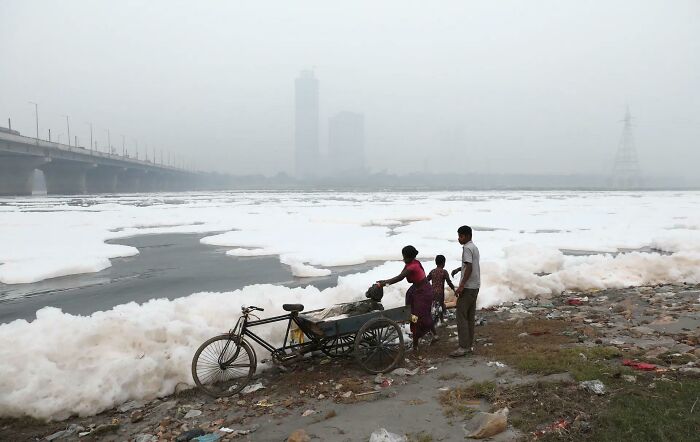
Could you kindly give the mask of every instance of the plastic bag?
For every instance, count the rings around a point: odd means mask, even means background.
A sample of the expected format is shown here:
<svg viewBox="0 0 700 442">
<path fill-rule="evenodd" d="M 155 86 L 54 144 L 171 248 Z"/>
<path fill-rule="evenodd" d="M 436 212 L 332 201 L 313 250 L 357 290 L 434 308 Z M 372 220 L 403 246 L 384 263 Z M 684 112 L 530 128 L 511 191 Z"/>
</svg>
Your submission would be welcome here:
<svg viewBox="0 0 700 442">
<path fill-rule="evenodd" d="M 465 425 L 465 431 L 468 438 L 480 439 L 490 437 L 505 431 L 507 427 L 508 408 L 504 408 L 492 413 L 480 412 Z"/>
<path fill-rule="evenodd" d="M 402 436 L 394 433 L 392 433 L 383 428 L 379 428 L 381 429 L 376 430 L 372 433 L 370 437 L 369 442 L 407 442 L 406 436 Z"/>
</svg>

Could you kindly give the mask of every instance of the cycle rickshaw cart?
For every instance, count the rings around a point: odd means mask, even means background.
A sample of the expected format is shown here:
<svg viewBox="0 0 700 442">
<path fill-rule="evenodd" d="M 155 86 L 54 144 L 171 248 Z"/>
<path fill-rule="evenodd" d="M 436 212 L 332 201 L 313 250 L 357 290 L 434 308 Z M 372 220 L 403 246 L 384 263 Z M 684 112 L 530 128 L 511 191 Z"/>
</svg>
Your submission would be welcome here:
<svg viewBox="0 0 700 442">
<path fill-rule="evenodd" d="M 316 319 L 314 315 L 322 310 L 303 312 L 304 306 L 300 304 L 284 304 L 283 308 L 288 314 L 260 319 L 252 313 L 265 310 L 254 306 L 242 307 L 242 313 L 233 329 L 226 333 L 211 338 L 203 343 L 195 353 L 192 363 L 192 374 L 196 385 L 209 395 L 223 397 L 238 393 L 251 381 L 257 368 L 257 356 L 253 347 L 248 340 L 253 341 L 271 353 L 273 363 L 288 364 L 303 359 L 305 355 L 320 351 L 330 357 L 353 356 L 358 364 L 370 373 L 384 373 L 394 369 L 403 361 L 405 349 L 403 332 L 399 324 L 410 320 L 410 307 L 406 306 L 384 310 L 375 310 L 351 316 L 340 315 L 334 318 Z M 275 347 L 253 331 L 255 327 L 286 321 L 287 325 L 283 343 L 280 347 Z M 292 334 L 304 337 L 294 342 L 290 339 Z M 370 303 L 374 301 L 366 300 L 359 303 Z"/>
</svg>

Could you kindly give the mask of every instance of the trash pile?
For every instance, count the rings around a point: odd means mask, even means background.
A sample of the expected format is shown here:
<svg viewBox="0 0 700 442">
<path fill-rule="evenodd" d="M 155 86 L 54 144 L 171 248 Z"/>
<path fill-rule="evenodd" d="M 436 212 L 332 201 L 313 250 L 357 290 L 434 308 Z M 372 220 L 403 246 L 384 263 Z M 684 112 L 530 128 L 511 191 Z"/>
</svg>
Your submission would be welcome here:
<svg viewBox="0 0 700 442">
<path fill-rule="evenodd" d="M 572 325 L 561 334 L 573 337 L 586 346 L 602 345 L 615 347 L 622 351 L 640 356 L 634 360 L 624 360 L 623 364 L 636 370 L 660 373 L 676 371 L 690 375 L 700 375 L 700 286 L 685 284 L 635 287 L 621 289 L 593 290 L 582 293 L 566 291 L 560 295 L 547 298 L 533 298 L 504 304 L 487 310 L 499 320 L 514 321 L 530 318 L 565 320 Z M 518 337 L 539 336 L 539 332 L 521 333 Z"/>
</svg>

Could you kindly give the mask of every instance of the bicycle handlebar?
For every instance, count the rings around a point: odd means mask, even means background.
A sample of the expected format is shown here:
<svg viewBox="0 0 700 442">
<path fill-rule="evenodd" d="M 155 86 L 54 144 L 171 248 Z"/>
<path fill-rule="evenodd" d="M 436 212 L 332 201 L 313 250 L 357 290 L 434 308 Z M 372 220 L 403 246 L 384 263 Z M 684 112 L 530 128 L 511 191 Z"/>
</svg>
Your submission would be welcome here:
<svg viewBox="0 0 700 442">
<path fill-rule="evenodd" d="M 263 310 L 265 309 L 254 306 L 247 306 L 249 307 L 242 306 L 242 311 L 265 311 Z"/>
</svg>

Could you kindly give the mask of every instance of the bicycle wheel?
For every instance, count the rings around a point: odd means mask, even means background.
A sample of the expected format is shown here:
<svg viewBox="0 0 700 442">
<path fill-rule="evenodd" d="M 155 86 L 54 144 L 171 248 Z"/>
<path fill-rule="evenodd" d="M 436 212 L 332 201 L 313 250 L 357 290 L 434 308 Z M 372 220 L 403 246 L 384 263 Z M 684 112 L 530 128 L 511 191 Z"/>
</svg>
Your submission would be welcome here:
<svg viewBox="0 0 700 442">
<path fill-rule="evenodd" d="M 255 372 L 256 366 L 256 359 L 254 351 L 246 341 L 236 337 L 232 338 L 229 334 L 224 334 L 209 339 L 200 346 L 193 357 L 192 366 L 192 374 L 196 385 L 203 391 L 211 396 L 220 397 L 230 396 L 237 393 L 247 385 Z"/>
<path fill-rule="evenodd" d="M 369 372 L 375 374 L 388 372 L 393 369 L 403 360 L 404 352 L 404 340 L 402 331 L 397 323 L 387 318 L 380 317 L 370 320 L 361 327 L 356 336 L 354 345 L 355 357 L 359 365 Z"/>
<path fill-rule="evenodd" d="M 322 341 L 322 345 L 321 349 L 323 353 L 330 357 L 335 358 L 349 355 L 353 350 L 354 340 L 354 336 L 350 335 L 344 335 L 342 336 L 338 336 Z"/>
</svg>

